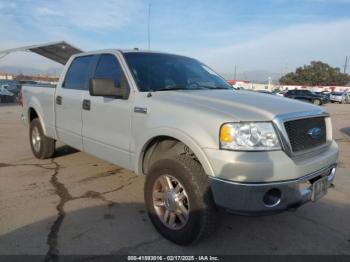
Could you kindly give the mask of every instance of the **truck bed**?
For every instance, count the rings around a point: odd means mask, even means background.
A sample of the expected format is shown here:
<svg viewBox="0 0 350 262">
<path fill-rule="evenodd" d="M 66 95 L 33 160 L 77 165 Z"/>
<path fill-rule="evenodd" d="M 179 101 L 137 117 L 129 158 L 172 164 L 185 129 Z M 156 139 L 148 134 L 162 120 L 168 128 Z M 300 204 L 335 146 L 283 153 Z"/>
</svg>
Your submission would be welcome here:
<svg viewBox="0 0 350 262">
<path fill-rule="evenodd" d="M 39 111 L 38 113 L 41 117 L 41 123 L 44 123 L 43 129 L 45 134 L 49 137 L 56 138 L 55 125 L 55 106 L 54 101 L 56 86 L 48 84 L 37 84 L 33 85 L 23 85 L 22 89 L 23 101 L 23 106 L 25 110 L 22 112 L 30 112 L 28 109 L 32 107 Z M 24 117 L 27 122 L 30 118 L 30 115 Z"/>
</svg>

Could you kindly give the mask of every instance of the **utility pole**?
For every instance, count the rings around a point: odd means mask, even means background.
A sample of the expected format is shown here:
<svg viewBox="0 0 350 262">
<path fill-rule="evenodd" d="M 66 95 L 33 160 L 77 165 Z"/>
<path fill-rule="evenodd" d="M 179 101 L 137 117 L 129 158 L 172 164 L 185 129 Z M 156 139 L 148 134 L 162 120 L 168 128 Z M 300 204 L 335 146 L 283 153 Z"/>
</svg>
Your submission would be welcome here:
<svg viewBox="0 0 350 262">
<path fill-rule="evenodd" d="M 344 67 L 344 73 L 345 75 L 348 65 L 348 56 L 346 56 L 345 63 L 343 67 Z"/>
<path fill-rule="evenodd" d="M 236 76 L 237 72 L 237 66 L 235 63 L 234 72 L 234 80 L 238 80 L 237 79 L 236 77 L 238 76 Z"/>
</svg>

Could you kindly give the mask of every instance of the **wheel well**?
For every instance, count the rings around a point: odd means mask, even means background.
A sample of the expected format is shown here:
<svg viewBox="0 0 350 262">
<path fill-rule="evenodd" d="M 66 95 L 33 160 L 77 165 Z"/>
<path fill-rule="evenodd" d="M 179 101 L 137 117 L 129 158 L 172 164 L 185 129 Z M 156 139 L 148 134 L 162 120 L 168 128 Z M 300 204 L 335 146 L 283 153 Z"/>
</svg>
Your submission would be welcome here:
<svg viewBox="0 0 350 262">
<path fill-rule="evenodd" d="M 150 166 L 158 160 L 164 158 L 166 158 L 178 155 L 187 155 L 199 162 L 197 158 L 191 149 L 186 145 L 182 142 L 172 137 L 166 136 L 159 136 L 152 139 L 147 145 L 144 151 L 142 162 L 142 168 L 143 174 L 147 174 Z"/>
<path fill-rule="evenodd" d="M 30 123 L 33 119 L 38 118 L 38 115 L 36 111 L 32 108 L 30 108 L 29 111 L 29 121 Z"/>
</svg>

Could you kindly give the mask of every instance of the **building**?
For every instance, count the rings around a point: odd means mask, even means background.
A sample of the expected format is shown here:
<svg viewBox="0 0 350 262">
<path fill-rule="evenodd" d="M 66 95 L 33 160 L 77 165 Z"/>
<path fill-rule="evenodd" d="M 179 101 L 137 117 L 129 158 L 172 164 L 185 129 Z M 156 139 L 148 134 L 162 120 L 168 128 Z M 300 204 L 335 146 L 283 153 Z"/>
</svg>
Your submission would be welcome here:
<svg viewBox="0 0 350 262">
<path fill-rule="evenodd" d="M 331 92 L 335 91 L 344 92 L 350 92 L 350 85 L 342 86 L 334 86 L 336 85 L 328 86 L 317 86 L 295 85 L 286 85 L 274 84 L 269 81 L 269 83 L 261 84 L 263 83 L 254 83 L 250 81 L 244 80 L 227 80 L 227 82 L 235 88 L 240 89 L 252 90 L 257 91 L 262 90 L 271 91 L 278 90 L 285 91 L 299 89 L 304 89 L 317 92 L 327 91 Z"/>
<path fill-rule="evenodd" d="M 59 80 L 58 77 L 54 76 L 38 75 L 34 76 L 24 75 L 19 75 L 15 76 L 15 79 L 22 82 L 25 81 L 33 81 L 42 83 L 53 84 L 57 84 L 58 80 Z"/>
<path fill-rule="evenodd" d="M 4 72 L 0 72 L 0 80 L 12 80 L 14 79 L 15 75 Z"/>
<path fill-rule="evenodd" d="M 250 81 L 246 80 L 227 80 L 227 82 L 235 88 L 239 89 L 256 90 L 266 90 L 271 91 L 275 89 L 276 89 L 275 85 L 271 83 L 262 84 L 260 83 L 254 83 Z"/>
<path fill-rule="evenodd" d="M 250 81 L 244 80 L 227 80 L 227 82 L 235 88 L 240 89 L 252 89 L 252 83 Z"/>
</svg>

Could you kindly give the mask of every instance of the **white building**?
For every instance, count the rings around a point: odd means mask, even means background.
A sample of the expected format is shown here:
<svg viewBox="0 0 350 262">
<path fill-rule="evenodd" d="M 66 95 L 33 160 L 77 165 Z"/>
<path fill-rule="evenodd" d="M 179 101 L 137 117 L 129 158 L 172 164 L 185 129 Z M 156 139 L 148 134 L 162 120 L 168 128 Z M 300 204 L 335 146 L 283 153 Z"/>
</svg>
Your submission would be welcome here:
<svg viewBox="0 0 350 262">
<path fill-rule="evenodd" d="M 14 79 L 14 75 L 12 74 L 1 72 L 0 73 L 0 80 L 12 80 Z"/>
</svg>

